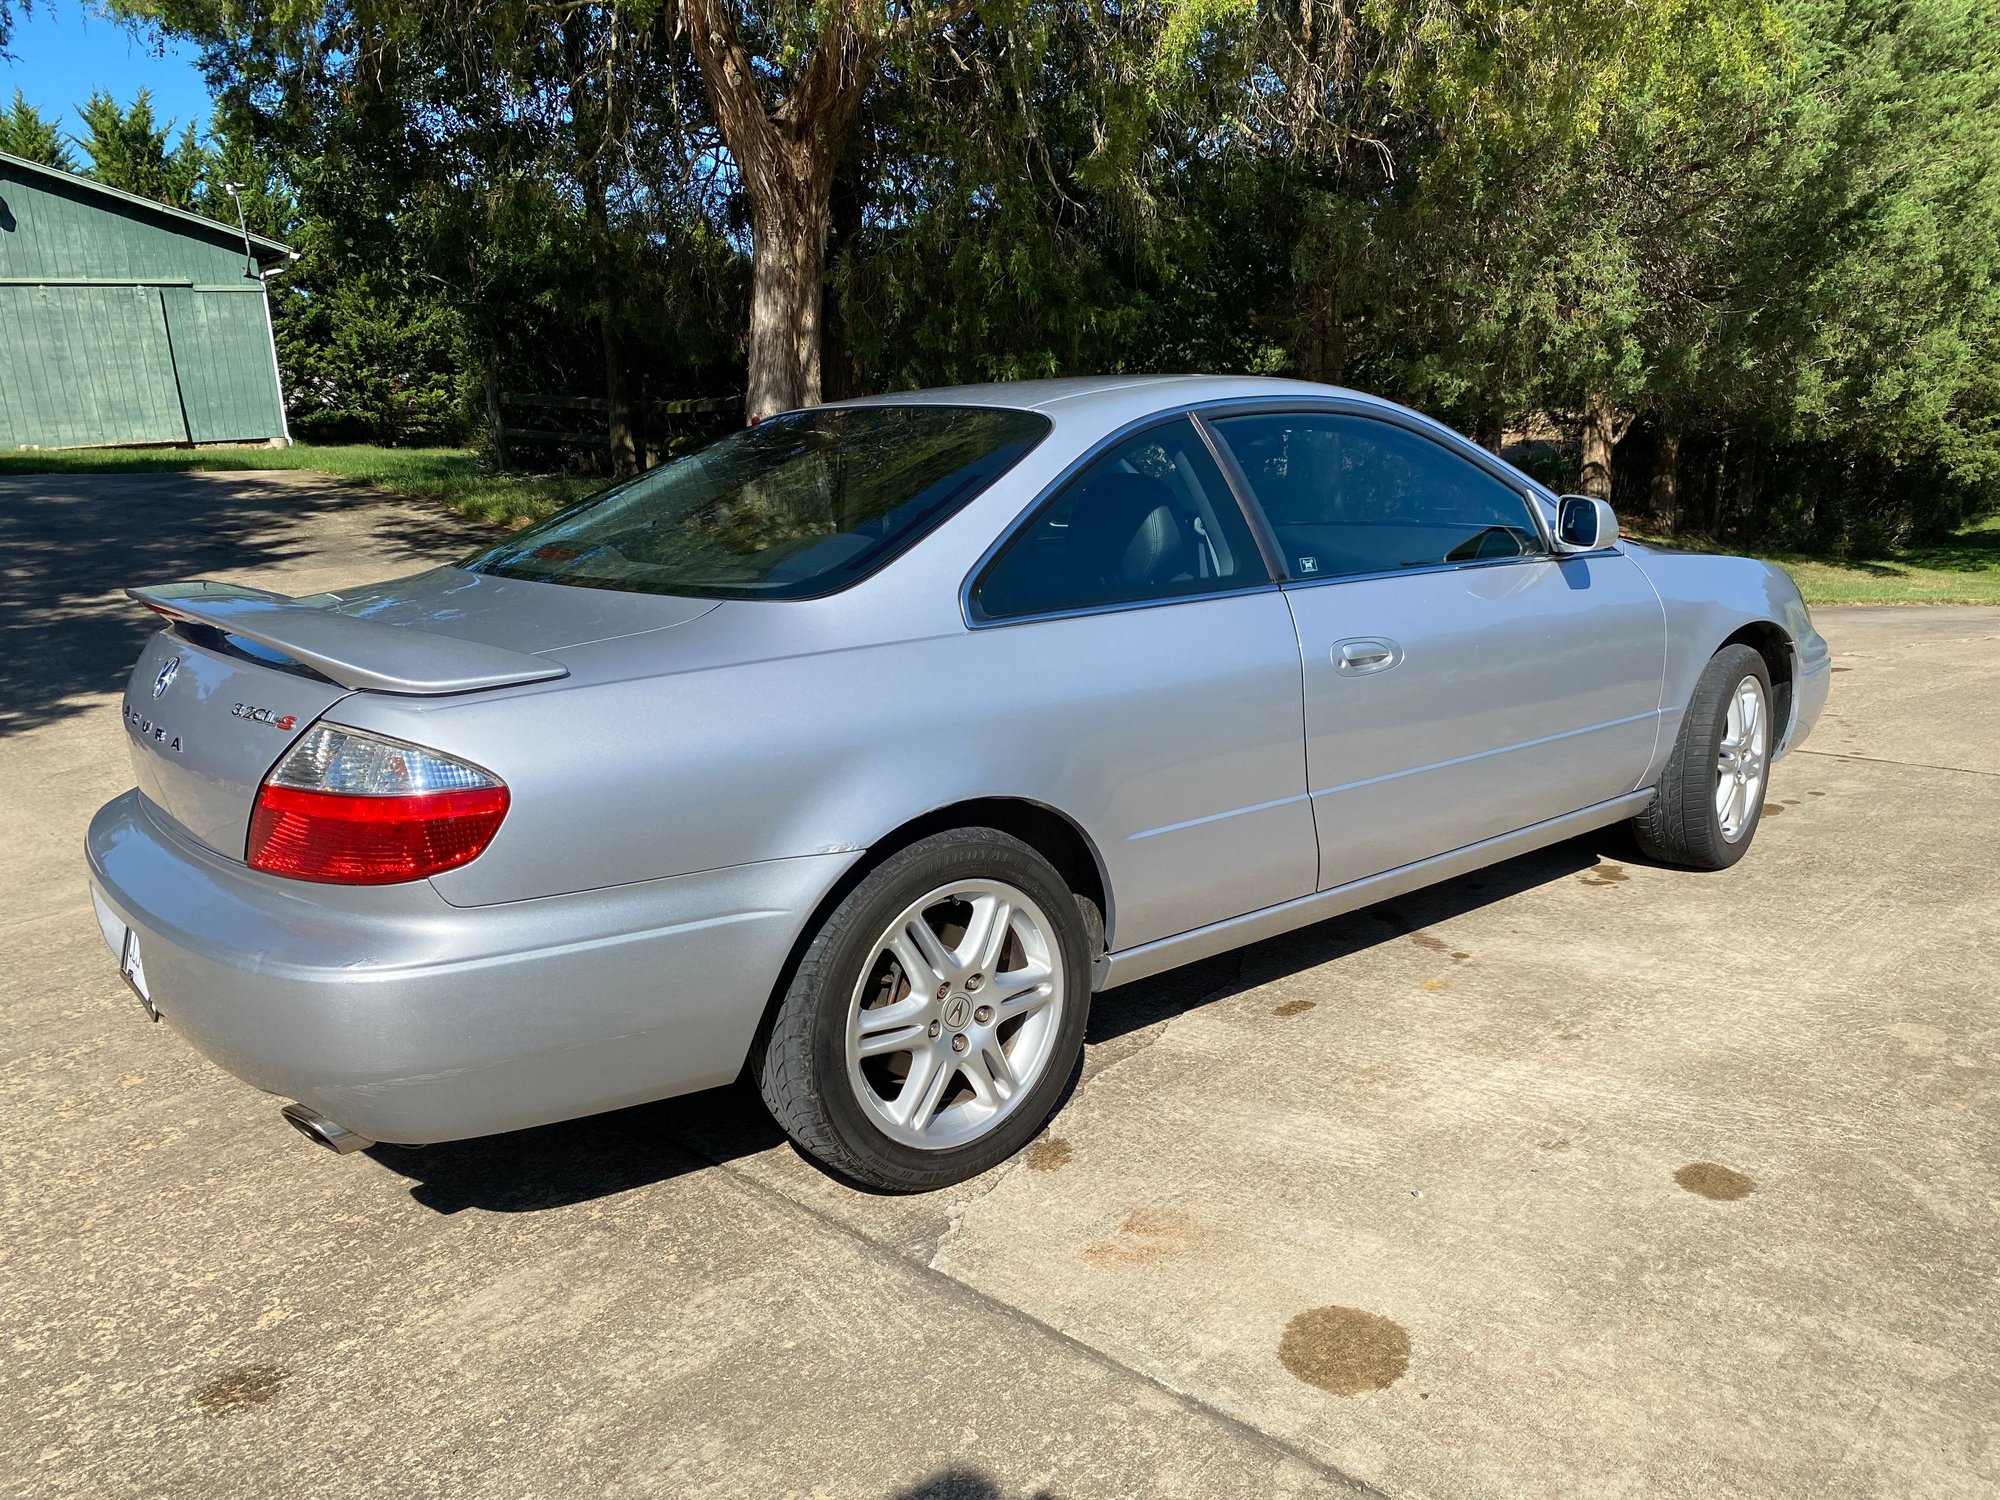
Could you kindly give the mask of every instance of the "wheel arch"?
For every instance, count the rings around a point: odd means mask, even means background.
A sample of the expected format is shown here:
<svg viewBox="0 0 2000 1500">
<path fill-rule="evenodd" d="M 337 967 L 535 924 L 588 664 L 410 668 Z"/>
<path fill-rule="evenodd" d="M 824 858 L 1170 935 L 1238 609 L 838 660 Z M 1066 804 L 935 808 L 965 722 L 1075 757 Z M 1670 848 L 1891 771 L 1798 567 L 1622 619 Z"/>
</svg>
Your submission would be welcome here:
<svg viewBox="0 0 2000 1500">
<path fill-rule="evenodd" d="M 994 796 L 959 800 L 911 818 L 879 837 L 842 871 L 805 919 L 773 983 L 745 1067 L 754 1073 L 777 1011 L 808 948 L 834 910 L 873 870 L 895 853 L 928 836 L 955 828 L 989 827 L 1022 840 L 1051 863 L 1076 895 L 1093 902 L 1100 920 L 1094 936 L 1108 951 L 1113 915 L 1111 886 L 1097 845 L 1073 818 L 1046 804 L 1022 797 Z"/>
<path fill-rule="evenodd" d="M 1781 745 L 1789 740 L 1796 697 L 1797 652 L 1791 637 L 1782 626 L 1768 620 L 1758 620 L 1743 625 L 1716 646 L 1717 652 L 1737 644 L 1746 645 L 1757 651 L 1765 661 L 1773 692 L 1775 717 L 1783 729 L 1775 743 Z"/>
</svg>

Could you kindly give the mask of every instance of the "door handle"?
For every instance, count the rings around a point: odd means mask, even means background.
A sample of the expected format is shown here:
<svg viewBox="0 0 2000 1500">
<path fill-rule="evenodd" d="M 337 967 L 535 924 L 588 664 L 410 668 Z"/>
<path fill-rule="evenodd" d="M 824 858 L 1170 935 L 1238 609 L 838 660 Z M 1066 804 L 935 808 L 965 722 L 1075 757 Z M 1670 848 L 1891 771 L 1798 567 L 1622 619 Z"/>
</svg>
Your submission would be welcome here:
<svg viewBox="0 0 2000 1500">
<path fill-rule="evenodd" d="M 1356 638 L 1337 643 L 1331 652 L 1337 670 L 1348 675 L 1359 675 L 1387 670 L 1398 664 L 1403 658 L 1402 648 L 1393 641 L 1377 638 Z"/>
</svg>

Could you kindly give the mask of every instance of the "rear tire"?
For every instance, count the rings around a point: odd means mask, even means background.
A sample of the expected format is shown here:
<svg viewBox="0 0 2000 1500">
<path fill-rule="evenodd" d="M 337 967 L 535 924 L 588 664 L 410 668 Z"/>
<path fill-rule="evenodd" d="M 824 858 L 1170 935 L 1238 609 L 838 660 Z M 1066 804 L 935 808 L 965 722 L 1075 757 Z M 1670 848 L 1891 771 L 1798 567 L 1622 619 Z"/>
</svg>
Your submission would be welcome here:
<svg viewBox="0 0 2000 1500">
<path fill-rule="evenodd" d="M 1653 802 L 1632 823 L 1641 851 L 1662 862 L 1709 871 L 1732 867 L 1747 851 L 1759 823 L 1767 787 L 1770 757 L 1778 727 L 1772 713 L 1773 696 L 1767 664 L 1754 648 L 1733 644 L 1716 653 L 1699 678 Z"/>
<path fill-rule="evenodd" d="M 778 1006 L 754 1070 L 761 1094 L 776 1121 L 799 1148 L 833 1171 L 866 1186 L 897 1192 L 924 1191 L 959 1183 L 1002 1162 L 1031 1140 L 1066 1093 L 1081 1057 L 1091 984 L 1091 925 L 1080 901 L 1053 867 L 1025 843 L 997 830 L 973 827 L 933 835 L 890 856 L 841 901 L 812 940 Z"/>
</svg>

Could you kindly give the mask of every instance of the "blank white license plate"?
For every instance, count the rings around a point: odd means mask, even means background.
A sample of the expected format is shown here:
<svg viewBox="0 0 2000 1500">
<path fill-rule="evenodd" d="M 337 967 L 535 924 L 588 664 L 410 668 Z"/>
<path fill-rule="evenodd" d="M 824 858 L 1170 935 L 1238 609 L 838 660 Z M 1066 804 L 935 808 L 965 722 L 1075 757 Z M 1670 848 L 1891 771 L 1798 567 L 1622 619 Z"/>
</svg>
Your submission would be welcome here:
<svg viewBox="0 0 2000 1500">
<path fill-rule="evenodd" d="M 102 934 L 118 960 L 121 975 L 132 989 L 151 1019 L 159 1021 L 160 1013 L 151 1001 L 138 934 L 121 921 L 94 887 L 91 894 Z"/>
</svg>

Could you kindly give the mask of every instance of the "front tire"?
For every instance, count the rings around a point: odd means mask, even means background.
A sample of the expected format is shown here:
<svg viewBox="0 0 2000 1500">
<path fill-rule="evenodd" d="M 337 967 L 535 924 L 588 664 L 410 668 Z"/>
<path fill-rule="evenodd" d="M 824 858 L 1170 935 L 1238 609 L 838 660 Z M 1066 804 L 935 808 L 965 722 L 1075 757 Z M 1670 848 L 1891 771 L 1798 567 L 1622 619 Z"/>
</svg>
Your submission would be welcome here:
<svg viewBox="0 0 2000 1500">
<path fill-rule="evenodd" d="M 755 1071 L 762 1096 L 775 1119 L 798 1147 L 835 1172 L 873 1188 L 904 1192 L 931 1190 L 966 1180 L 1010 1157 L 1033 1137 L 1060 1101 L 1081 1058 L 1091 979 L 1088 927 L 1077 899 L 1054 868 L 1028 845 L 995 829 L 962 829 L 933 835 L 890 856 L 839 903 L 810 943 L 778 1007 Z"/>
<path fill-rule="evenodd" d="M 1750 646 L 1732 645 L 1715 654 L 1699 678 L 1654 800 L 1632 823 L 1641 851 L 1664 862 L 1702 870 L 1728 869 L 1746 853 L 1759 824 L 1776 730 L 1770 677 L 1764 658 Z"/>
</svg>

